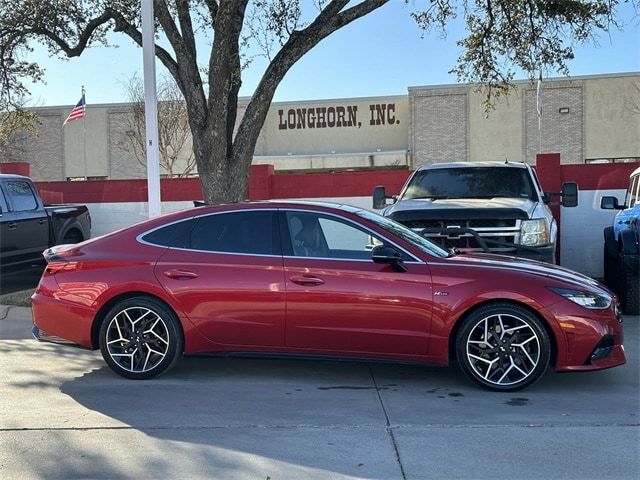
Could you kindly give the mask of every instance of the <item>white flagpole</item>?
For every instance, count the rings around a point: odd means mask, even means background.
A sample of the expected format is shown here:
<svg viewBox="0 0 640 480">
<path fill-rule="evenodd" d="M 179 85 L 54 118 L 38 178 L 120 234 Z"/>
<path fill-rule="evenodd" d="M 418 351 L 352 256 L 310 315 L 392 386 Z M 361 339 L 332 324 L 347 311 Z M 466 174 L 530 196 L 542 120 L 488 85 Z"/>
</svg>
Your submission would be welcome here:
<svg viewBox="0 0 640 480">
<path fill-rule="evenodd" d="M 147 165 L 148 207 L 149 219 L 161 215 L 160 176 L 158 142 L 158 127 L 155 58 L 155 38 L 154 23 L 153 0 L 142 0 L 141 5 L 143 48 L 143 67 L 145 102 L 146 149 Z"/>
<path fill-rule="evenodd" d="M 538 153 L 542 153 L 542 94 L 543 96 L 542 87 L 542 73 L 540 72 L 537 85 L 536 98 L 536 107 L 538 118 L 539 142 L 539 146 Z"/>
<path fill-rule="evenodd" d="M 87 113 L 85 93 L 85 89 L 83 84 L 81 92 L 82 92 L 81 97 L 84 103 L 83 108 L 84 108 L 83 117 L 83 175 L 85 182 L 87 179 L 87 169 L 86 146 L 86 117 Z"/>
</svg>

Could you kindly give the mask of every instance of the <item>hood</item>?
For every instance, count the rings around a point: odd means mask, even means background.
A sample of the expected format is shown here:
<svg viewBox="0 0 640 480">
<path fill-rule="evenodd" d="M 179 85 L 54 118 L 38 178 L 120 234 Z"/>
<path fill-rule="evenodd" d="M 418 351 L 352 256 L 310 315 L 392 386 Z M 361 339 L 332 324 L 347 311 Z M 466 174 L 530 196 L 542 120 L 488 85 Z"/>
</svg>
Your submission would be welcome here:
<svg viewBox="0 0 640 480">
<path fill-rule="evenodd" d="M 516 198 L 496 197 L 494 198 L 486 198 L 480 199 L 476 198 L 460 199 L 418 199 L 402 200 L 386 208 L 383 212 L 384 216 L 392 216 L 401 212 L 414 212 L 421 211 L 425 219 L 437 219 L 447 215 L 456 211 L 466 211 L 466 218 L 472 218 L 472 211 L 483 212 L 489 211 L 497 213 L 502 211 L 504 215 L 513 218 L 530 218 L 537 204 L 527 198 Z M 437 214 L 432 212 L 442 212 Z"/>
<path fill-rule="evenodd" d="M 578 289 L 589 289 L 596 290 L 601 293 L 613 294 L 608 289 L 592 278 L 569 269 L 559 266 L 531 260 L 524 259 L 519 257 L 510 257 L 501 255 L 485 254 L 466 254 L 453 257 L 450 260 L 470 266 L 495 269 L 495 268 L 527 273 L 545 277 L 558 281 L 570 284 Z"/>
</svg>

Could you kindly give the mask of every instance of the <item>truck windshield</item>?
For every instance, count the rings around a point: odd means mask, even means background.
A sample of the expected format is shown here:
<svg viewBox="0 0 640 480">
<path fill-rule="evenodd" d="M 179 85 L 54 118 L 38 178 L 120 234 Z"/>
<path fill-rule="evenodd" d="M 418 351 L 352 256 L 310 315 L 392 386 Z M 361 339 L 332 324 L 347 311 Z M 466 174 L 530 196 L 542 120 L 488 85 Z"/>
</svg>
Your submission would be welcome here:
<svg viewBox="0 0 640 480">
<path fill-rule="evenodd" d="M 471 168 L 438 168 L 421 170 L 415 173 L 402 196 L 401 200 L 420 198 L 437 199 L 468 198 L 483 198 L 506 197 L 536 200 L 535 192 L 528 171 L 524 168 L 488 167 L 475 167 Z"/>
</svg>

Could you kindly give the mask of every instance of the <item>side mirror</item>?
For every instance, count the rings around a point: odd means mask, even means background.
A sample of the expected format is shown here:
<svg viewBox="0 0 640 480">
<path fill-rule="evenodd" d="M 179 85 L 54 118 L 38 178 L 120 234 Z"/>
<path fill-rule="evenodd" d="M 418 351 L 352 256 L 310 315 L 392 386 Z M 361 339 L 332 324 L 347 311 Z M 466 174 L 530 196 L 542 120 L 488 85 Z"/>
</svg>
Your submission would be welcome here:
<svg viewBox="0 0 640 480">
<path fill-rule="evenodd" d="M 567 182 L 563 184 L 561 192 L 561 205 L 565 207 L 576 207 L 578 204 L 578 185 L 573 182 Z"/>
<path fill-rule="evenodd" d="M 382 209 L 387 205 L 386 200 L 391 199 L 395 201 L 394 197 L 386 195 L 386 191 L 384 186 L 375 186 L 373 193 L 373 209 Z"/>
<path fill-rule="evenodd" d="M 407 269 L 403 262 L 401 253 L 394 248 L 386 245 L 377 245 L 372 250 L 372 259 L 375 263 L 392 265 L 393 269 L 399 272 L 406 272 Z"/>
<path fill-rule="evenodd" d="M 547 193 L 544 193 L 542 197 L 542 201 L 546 204 L 549 204 L 551 201 L 551 195 Z"/>
<path fill-rule="evenodd" d="M 624 206 L 621 207 L 618 202 L 618 201 L 617 197 L 611 196 L 604 196 L 601 198 L 600 207 L 601 209 L 612 210 L 619 210 L 624 208 Z"/>
</svg>

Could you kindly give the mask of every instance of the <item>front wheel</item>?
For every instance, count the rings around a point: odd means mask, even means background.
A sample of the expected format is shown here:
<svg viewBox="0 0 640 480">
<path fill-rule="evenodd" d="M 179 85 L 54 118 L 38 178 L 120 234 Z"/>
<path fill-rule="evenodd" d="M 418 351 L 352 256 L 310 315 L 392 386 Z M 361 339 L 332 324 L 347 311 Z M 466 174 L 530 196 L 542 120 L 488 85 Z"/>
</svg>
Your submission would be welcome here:
<svg viewBox="0 0 640 480">
<path fill-rule="evenodd" d="M 482 307 L 469 315 L 461 326 L 456 339 L 456 354 L 461 370 L 474 382 L 488 389 L 498 391 L 516 391 L 532 385 L 542 377 L 549 363 L 551 347 L 548 335 L 540 320 L 532 313 L 525 309 L 516 305 L 501 303 Z"/>
<path fill-rule="evenodd" d="M 159 301 L 148 297 L 134 297 L 119 302 L 108 312 L 101 326 L 99 337 L 100 350 L 105 361 L 114 372 L 124 377 L 134 379 L 149 379 L 167 371 L 174 366 L 183 353 L 183 336 L 181 326 L 175 314 Z"/>
</svg>

